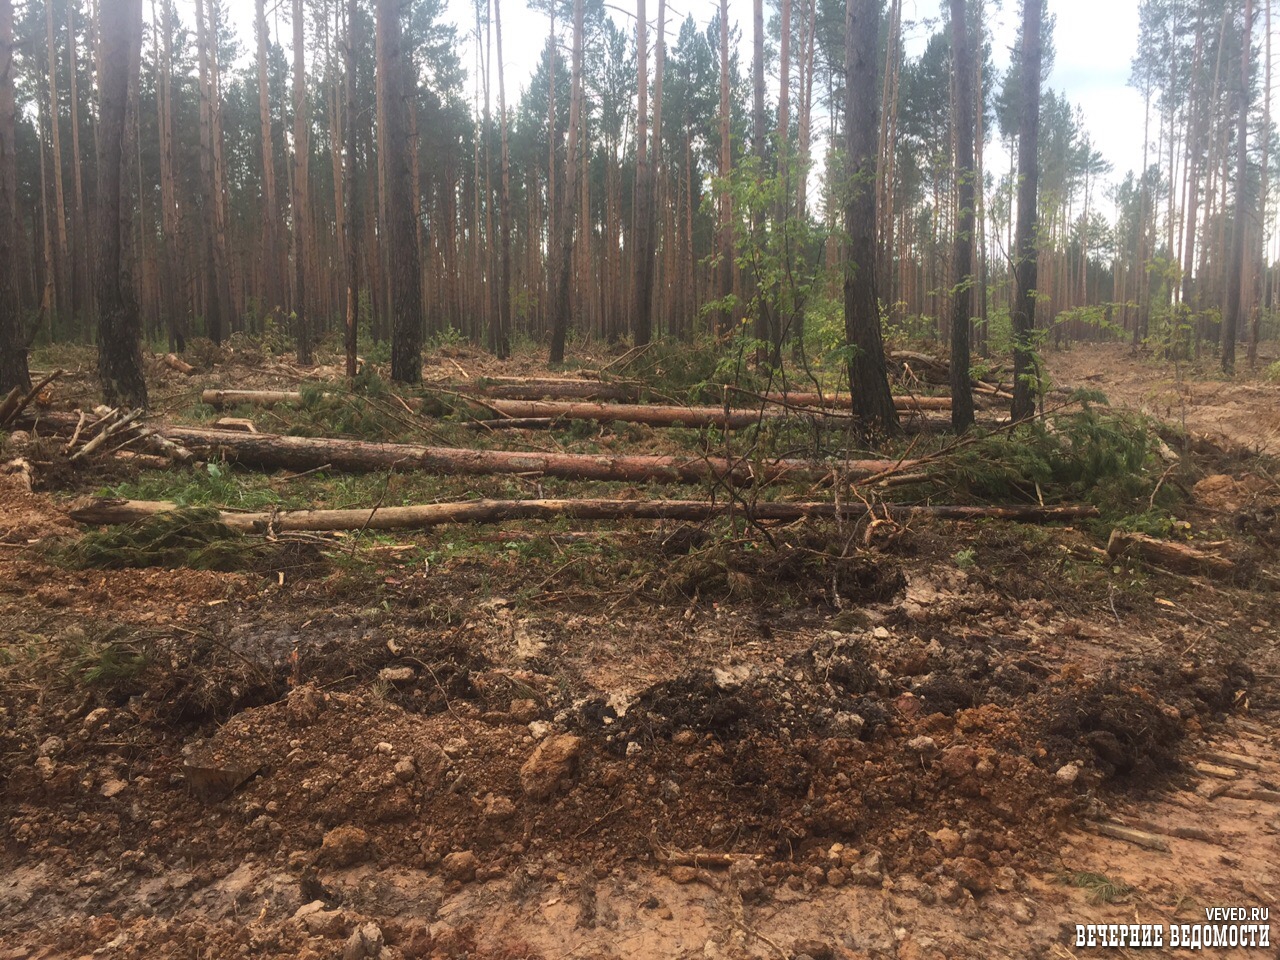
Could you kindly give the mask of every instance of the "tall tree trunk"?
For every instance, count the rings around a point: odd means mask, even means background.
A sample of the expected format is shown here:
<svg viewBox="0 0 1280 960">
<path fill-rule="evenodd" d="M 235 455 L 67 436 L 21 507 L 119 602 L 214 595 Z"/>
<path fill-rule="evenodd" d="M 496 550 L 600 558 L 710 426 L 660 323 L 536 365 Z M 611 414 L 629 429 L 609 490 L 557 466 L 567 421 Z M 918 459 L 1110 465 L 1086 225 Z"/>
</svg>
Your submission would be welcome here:
<svg viewBox="0 0 1280 960">
<path fill-rule="evenodd" d="M 70 299 L 67 278 L 70 245 L 68 240 L 60 127 L 60 109 L 57 78 L 57 55 L 52 0 L 46 0 L 45 9 L 48 70 L 49 115 L 52 151 L 52 164 L 55 201 L 54 221 L 56 226 L 54 232 L 56 267 L 56 302 L 59 313 L 66 311 L 70 313 Z"/>
<path fill-rule="evenodd" d="M 648 141 L 648 55 L 646 9 L 645 0 L 637 0 L 637 72 L 638 86 L 636 132 L 636 180 L 633 204 L 633 218 L 636 256 L 633 262 L 632 302 L 634 311 L 633 328 L 636 346 L 650 343 L 652 329 L 651 324 L 653 269 L 653 251 L 652 234 L 654 226 L 653 180 Z"/>
<path fill-rule="evenodd" d="M 501 360 L 510 356 L 512 239 L 509 126 L 505 95 L 503 47 L 500 0 L 494 0 L 494 15 L 498 64 L 498 102 L 500 117 L 501 156 L 500 237 L 501 250 L 500 255 L 499 295 L 497 322 L 496 353 Z"/>
<path fill-rule="evenodd" d="M 1234 372 L 1237 336 L 1243 322 L 1244 287 L 1247 281 L 1247 268 L 1245 258 L 1247 185 L 1248 181 L 1248 158 L 1247 154 L 1249 95 L 1253 1 L 1245 0 L 1244 26 L 1241 40 L 1240 63 L 1240 83 L 1237 125 L 1237 172 L 1235 192 L 1235 206 L 1231 254 L 1225 279 L 1226 299 L 1222 330 L 1222 370 L 1229 374 Z"/>
<path fill-rule="evenodd" d="M 733 312 L 728 303 L 733 291 L 733 271 L 734 261 L 732 192 L 729 183 L 732 161 L 728 0 L 720 0 L 719 24 L 720 30 L 720 85 L 719 130 L 720 139 L 719 176 L 721 183 L 718 193 L 719 210 L 717 279 L 716 294 L 722 305 L 717 312 L 716 328 L 718 333 L 727 333 L 733 327 Z"/>
<path fill-rule="evenodd" d="M 357 342 L 359 319 L 359 272 L 360 252 L 359 233 L 361 218 L 358 177 L 358 126 L 356 122 L 357 42 L 357 28 L 359 13 L 359 0 L 347 0 L 347 14 L 344 53 L 345 68 L 344 73 L 347 121 L 344 167 L 344 190 L 348 207 L 346 218 L 347 239 L 345 336 L 346 374 L 352 380 L 357 374 Z"/>
<path fill-rule="evenodd" d="M 970 335 L 973 296 L 972 254 L 975 219 L 974 123 L 973 71 L 970 61 L 969 29 L 966 14 L 967 0 L 950 0 L 952 37 L 952 70 L 955 92 L 955 109 L 956 175 L 958 183 L 958 217 L 955 229 L 952 271 L 954 278 L 951 342 L 951 372 L 952 424 L 958 434 L 973 426 L 974 410 L 970 376 Z"/>
<path fill-rule="evenodd" d="M 1271 56 L 1271 3 L 1264 3 L 1264 10 L 1265 61 L 1264 76 L 1264 99 L 1263 134 L 1259 209 L 1263 223 L 1267 222 L 1269 198 L 1269 175 L 1271 116 L 1272 71 Z M 1260 301 L 1252 312 L 1248 357 L 1250 368 L 1255 370 L 1257 362 L 1262 310 L 1266 305 L 1266 290 L 1265 265 L 1268 260 L 1264 257 L 1263 287 Z M 1253 283 L 1252 270 L 1250 266 L 1248 273 L 1251 286 Z M 1261 233 L 1265 244 L 1266 233 L 1265 226 Z"/>
<path fill-rule="evenodd" d="M 551 363 L 563 363 L 567 333 L 570 324 L 572 308 L 571 288 L 573 239 L 575 222 L 575 199 L 577 195 L 579 167 L 578 152 L 580 148 L 582 88 L 582 50 L 584 21 L 583 0 L 574 0 L 573 51 L 572 55 L 570 117 L 566 146 L 564 190 L 557 215 L 558 235 L 558 251 L 555 263 L 556 271 L 552 301 L 552 338 L 549 357 Z"/>
<path fill-rule="evenodd" d="M 267 63 L 268 51 L 265 0 L 256 0 L 257 67 L 263 191 L 262 234 L 263 306 L 268 312 L 281 306 L 279 266 L 280 242 L 278 235 L 278 206 Z"/>
<path fill-rule="evenodd" d="M 1022 33 L 1021 90 L 1018 149 L 1018 203 L 1015 248 L 1016 296 L 1012 317 L 1014 340 L 1014 382 L 1011 410 L 1014 421 L 1027 419 L 1034 415 L 1035 404 L 1032 384 L 1038 377 L 1033 340 L 1036 313 L 1037 281 L 1037 210 L 1039 118 L 1042 50 L 1041 27 L 1043 0 L 1024 0 Z"/>
<path fill-rule="evenodd" d="M 844 212 L 849 254 L 844 277 L 844 311 L 849 360 L 852 409 L 867 431 L 897 432 L 898 418 L 888 384 L 876 287 L 876 185 L 877 147 L 876 56 L 879 28 L 879 0 L 848 0 L 845 29 L 846 107 L 844 118 L 847 172 L 847 189 Z"/>
<path fill-rule="evenodd" d="M 143 407 L 148 403 L 140 346 L 141 322 L 134 289 L 132 267 L 134 223 L 132 166 L 134 154 L 130 131 L 137 128 L 131 121 L 131 91 L 136 94 L 141 54 L 142 0 L 118 0 L 101 6 L 102 73 L 99 80 L 98 209 L 97 252 L 95 276 L 98 310 L 99 375 L 106 403 Z"/>
<path fill-rule="evenodd" d="M 392 327 L 392 378 L 398 382 L 418 383 L 421 379 L 422 308 L 419 253 L 416 228 L 413 221 L 411 151 L 408 141 L 408 116 L 409 102 L 406 89 L 406 71 L 399 0 L 377 0 L 378 59 L 379 89 L 384 101 L 379 111 L 386 123 L 387 177 L 386 209 L 388 214 L 387 233 L 389 249 Z"/>
<path fill-rule="evenodd" d="M 200 173 L 202 220 L 202 258 L 204 262 L 204 305 L 206 335 L 216 344 L 221 344 L 224 332 L 223 311 L 228 305 L 221 301 L 221 282 L 216 251 L 216 237 L 218 226 L 216 207 L 219 202 L 215 179 L 213 105 L 211 92 L 209 40 L 204 6 L 205 0 L 196 0 L 196 11 L 199 78 Z"/>
<path fill-rule="evenodd" d="M 16 388 L 29 389 L 31 385 L 27 360 L 27 344 L 18 292 L 17 214 L 15 137 L 16 119 L 14 40 L 14 21 L 12 0 L 0 0 L 0 397 Z"/>
<path fill-rule="evenodd" d="M 74 196 L 72 247 L 72 265 L 71 304 L 73 313 L 79 313 L 89 306 L 86 302 L 86 289 L 89 284 L 86 265 L 88 234 L 79 128 L 80 115 L 79 104 L 78 61 L 75 27 L 75 15 L 79 8 L 78 0 L 67 0 L 67 34 L 72 160 Z"/>
<path fill-rule="evenodd" d="M 312 364 L 312 332 L 308 309 L 306 259 L 310 252 L 311 239 L 309 229 L 310 212 L 309 199 L 310 120 L 306 84 L 305 61 L 305 25 L 302 0 L 293 0 L 293 86 L 294 130 L 293 185 L 293 216 L 295 289 L 293 301 L 298 364 L 306 365 Z"/>
</svg>

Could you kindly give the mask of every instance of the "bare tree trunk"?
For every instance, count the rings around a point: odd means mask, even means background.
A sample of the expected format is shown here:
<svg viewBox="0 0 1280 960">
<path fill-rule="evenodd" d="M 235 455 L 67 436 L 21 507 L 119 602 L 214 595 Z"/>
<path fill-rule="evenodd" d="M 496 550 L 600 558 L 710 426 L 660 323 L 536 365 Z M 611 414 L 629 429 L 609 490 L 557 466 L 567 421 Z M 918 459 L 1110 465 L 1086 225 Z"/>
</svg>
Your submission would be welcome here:
<svg viewBox="0 0 1280 960">
<path fill-rule="evenodd" d="M 52 152 L 52 164 L 55 199 L 55 230 L 53 235 L 55 243 L 57 301 L 58 311 L 69 310 L 70 300 L 66 276 L 69 254 L 60 128 L 60 110 L 57 79 L 57 59 L 52 2 L 46 0 L 45 11 L 48 65 L 49 111 Z"/>
<path fill-rule="evenodd" d="M 361 219 L 358 173 L 358 125 L 356 121 L 356 55 L 359 0 L 348 0 L 344 54 L 345 68 L 344 73 L 347 119 L 346 143 L 344 165 L 345 193 L 348 206 L 346 218 L 347 239 L 345 336 L 346 372 L 348 378 L 353 380 L 357 373 L 357 342 L 359 319 L 359 267 L 360 257 L 359 226 Z"/>
<path fill-rule="evenodd" d="M 98 309 L 99 374 L 106 402 L 143 408 L 148 402 L 140 348 L 141 322 L 133 284 L 133 178 L 130 173 L 135 151 L 130 136 L 131 89 L 136 91 L 141 54 L 142 0 L 122 0 L 102 5 L 103 69 L 99 84 L 98 207 L 97 253 L 95 275 Z"/>
<path fill-rule="evenodd" d="M 1264 6 L 1265 63 L 1264 74 L 1264 110 L 1259 209 L 1263 223 L 1267 222 L 1269 198 L 1269 168 L 1271 136 L 1271 102 L 1272 80 L 1271 45 L 1271 5 L 1268 1 Z M 1260 301 L 1252 312 L 1248 357 L 1250 368 L 1256 370 L 1262 310 L 1266 307 L 1265 268 L 1267 260 L 1264 256 L 1263 288 Z M 1248 274 L 1251 287 L 1253 283 L 1251 262 Z M 1265 227 L 1262 233 L 1264 244 L 1266 235 Z"/>
<path fill-rule="evenodd" d="M 648 138 L 648 50 L 645 0 L 637 0 L 637 77 L 638 83 L 636 133 L 636 179 L 633 206 L 633 226 L 636 256 L 633 261 L 632 300 L 634 313 L 633 326 L 635 344 L 640 345 L 647 344 L 651 338 L 652 283 L 653 279 L 653 251 L 652 234 L 654 227 L 653 183 Z"/>
<path fill-rule="evenodd" d="M 75 28 L 75 15 L 79 7 L 78 0 L 67 0 L 67 33 L 73 182 L 74 188 L 74 209 L 73 213 L 71 306 L 73 313 L 77 314 L 88 308 L 86 289 L 89 285 L 86 263 L 88 244 L 88 232 L 79 129 L 80 112 L 79 107 L 78 62 Z"/>
<path fill-rule="evenodd" d="M 279 258 L 280 242 L 277 233 L 279 207 L 277 198 L 273 141 L 268 81 L 267 59 L 268 51 L 265 0 L 256 0 L 257 67 L 263 183 L 262 240 L 263 297 L 265 309 L 271 311 L 283 305 L 280 293 Z"/>
<path fill-rule="evenodd" d="M 1241 41 L 1240 82 L 1237 138 L 1238 166 L 1235 194 L 1235 208 L 1231 255 L 1225 279 L 1226 303 L 1223 316 L 1222 339 L 1222 370 L 1234 374 L 1237 334 L 1244 321 L 1242 309 L 1247 272 L 1245 258 L 1247 184 L 1248 180 L 1248 158 L 1247 154 L 1249 95 L 1253 1 L 1245 0 L 1244 26 Z"/>
<path fill-rule="evenodd" d="M 203 222 L 201 243 L 204 263 L 205 323 L 206 333 L 215 344 L 221 343 L 224 333 L 223 311 L 228 305 L 221 302 L 221 279 L 218 270 L 215 239 L 218 228 L 218 218 L 215 210 L 219 200 L 215 181 L 213 109 L 209 59 L 209 40 L 203 0 L 196 0 L 197 41 L 199 66 L 200 181 L 201 185 Z"/>
<path fill-rule="evenodd" d="M 416 383 L 421 380 L 422 309 L 419 253 L 416 229 L 413 222 L 411 150 L 407 141 L 409 101 L 405 87 L 406 77 L 400 6 L 398 0 L 377 0 L 378 70 L 381 77 L 380 89 L 384 102 L 380 112 L 386 122 L 387 178 L 386 208 L 388 216 L 387 232 L 391 260 L 392 378 L 399 382 Z"/>
<path fill-rule="evenodd" d="M 1037 283 L 1037 214 L 1039 117 L 1042 49 L 1041 32 L 1042 0 L 1024 0 L 1021 67 L 1023 88 L 1021 94 L 1018 155 L 1018 204 L 1015 254 L 1016 296 L 1013 315 L 1014 351 L 1014 376 L 1012 414 L 1014 420 L 1028 419 L 1036 412 L 1031 382 L 1038 377 L 1033 340 L 1036 313 Z"/>
<path fill-rule="evenodd" d="M 720 0 L 720 97 L 719 130 L 720 139 L 719 174 L 722 184 L 719 190 L 718 256 L 716 296 L 724 303 L 733 293 L 733 262 L 734 258 L 732 193 L 728 182 L 732 168 L 730 78 L 728 0 Z M 723 334 L 733 327 L 733 312 L 726 303 L 718 312 L 716 324 L 717 332 Z"/>
<path fill-rule="evenodd" d="M 509 120 L 506 107 L 502 32 L 500 0 L 494 0 L 494 14 L 498 63 L 498 98 L 501 133 L 500 262 L 497 347 L 496 352 L 501 360 L 510 356 L 512 239 L 509 128 Z"/>
<path fill-rule="evenodd" d="M 572 258 L 575 212 L 579 166 L 578 156 L 581 120 L 582 82 L 583 0 L 574 0 L 574 14 L 570 117 L 565 158 L 565 187 L 558 216 L 558 250 L 552 307 L 552 339 L 549 357 L 551 363 L 563 363 L 571 310 L 571 292 Z"/>
<path fill-rule="evenodd" d="M 970 335 L 973 295 L 972 255 L 975 219 L 974 122 L 973 72 L 970 61 L 969 28 L 966 15 L 966 0 L 950 0 L 952 26 L 952 71 L 955 94 L 956 177 L 958 182 L 958 216 L 955 230 L 953 256 L 954 287 L 951 338 L 951 374 L 952 424 L 958 434 L 973 426 L 974 412 L 970 375 Z"/>
<path fill-rule="evenodd" d="M 302 0 L 293 0 L 293 53 L 294 65 L 293 88 L 294 111 L 293 214 L 295 290 L 293 302 L 298 363 L 305 366 L 312 363 L 312 332 L 308 309 L 306 258 L 310 251 L 309 167 L 310 149 L 310 120 L 306 86 L 305 57 L 305 25 Z"/>
<path fill-rule="evenodd" d="M 7 394 L 16 388 L 26 390 L 31 387 L 27 358 L 27 344 L 17 286 L 18 277 L 16 167 L 15 133 L 16 123 L 14 40 L 14 21 L 12 0 L 0 0 L 0 395 Z"/>
<path fill-rule="evenodd" d="M 844 281 L 844 310 L 853 413 L 862 421 L 865 430 L 897 432 L 898 418 L 888 384 L 876 287 L 876 181 L 877 149 L 876 56 L 879 28 L 879 0 L 847 0 L 845 61 L 846 79 L 845 140 L 848 184 L 844 210 L 849 252 Z"/>
</svg>

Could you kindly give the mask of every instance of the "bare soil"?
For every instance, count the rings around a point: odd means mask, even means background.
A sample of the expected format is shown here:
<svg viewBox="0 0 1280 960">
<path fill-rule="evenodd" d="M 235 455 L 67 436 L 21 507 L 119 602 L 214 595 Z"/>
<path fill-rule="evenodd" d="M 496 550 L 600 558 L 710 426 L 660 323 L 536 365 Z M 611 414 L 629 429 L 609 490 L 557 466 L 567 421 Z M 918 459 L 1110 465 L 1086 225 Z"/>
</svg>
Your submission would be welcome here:
<svg viewBox="0 0 1280 960">
<path fill-rule="evenodd" d="M 472 532 L 469 550 L 444 549 L 444 533 L 326 544 L 326 564 L 256 573 L 150 569 L 77 570 L 58 560 L 57 545 L 79 535 L 66 517 L 69 496 L 105 481 L 65 475 L 32 494 L 18 474 L 0 476 L 0 960 L 77 957 L 689 958 L 1072 957 L 1075 922 L 1203 922 L 1205 906 L 1276 906 L 1280 889 L 1280 650 L 1275 473 L 1275 388 L 1258 382 L 1174 382 L 1161 367 L 1112 347 L 1084 347 L 1049 358 L 1057 385 L 1082 384 L 1219 438 L 1194 456 L 1203 479 L 1187 492 L 1186 521 L 1243 561 L 1248 576 L 1219 583 L 1098 559 L 1098 531 L 988 523 L 909 524 L 867 538 L 861 526 L 779 530 L 783 548 L 766 556 L 745 543 L 707 552 L 697 529 L 614 524 L 603 547 L 557 540 L 535 525 Z M 293 374 L 285 366 L 213 370 L 189 379 L 155 368 L 159 403 L 178 403 L 205 382 L 278 386 Z M 445 377 L 541 372 L 527 357 L 504 367 L 463 350 L 433 357 Z M 1168 851 L 1153 851 L 1097 834 L 1101 819 L 1158 833 Z M 662 582 L 629 575 L 657 557 Z M 82 378 L 63 387 L 64 398 L 92 389 Z M 815 563 L 835 543 L 844 561 Z"/>
</svg>

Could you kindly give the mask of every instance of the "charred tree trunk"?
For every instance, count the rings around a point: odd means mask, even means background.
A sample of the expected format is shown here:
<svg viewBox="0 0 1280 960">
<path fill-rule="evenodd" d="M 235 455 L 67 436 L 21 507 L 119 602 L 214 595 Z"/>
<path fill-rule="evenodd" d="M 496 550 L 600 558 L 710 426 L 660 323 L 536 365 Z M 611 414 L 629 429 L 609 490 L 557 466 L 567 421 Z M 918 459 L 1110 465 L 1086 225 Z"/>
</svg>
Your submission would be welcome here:
<svg viewBox="0 0 1280 960">
<path fill-rule="evenodd" d="M 845 225 L 848 238 L 848 254 L 844 282 L 844 311 L 847 342 L 849 346 L 849 371 L 853 409 L 866 430 L 892 432 L 898 430 L 898 419 L 888 384 L 876 286 L 876 182 L 877 152 L 876 53 L 878 46 L 879 0 L 848 0 L 846 18 L 846 102 L 845 121 L 846 167 Z"/>
<path fill-rule="evenodd" d="M 137 130 L 131 116 L 131 91 L 136 93 L 141 53 L 142 17 L 141 0 L 121 0 L 103 5 L 101 14 L 102 74 L 99 82 L 98 203 L 97 246 L 95 285 L 98 308 L 99 376 L 107 403 L 146 407 L 147 397 L 140 346 L 141 321 L 133 283 L 133 185 L 137 180 L 130 174 L 135 153 L 130 130 Z"/>
</svg>

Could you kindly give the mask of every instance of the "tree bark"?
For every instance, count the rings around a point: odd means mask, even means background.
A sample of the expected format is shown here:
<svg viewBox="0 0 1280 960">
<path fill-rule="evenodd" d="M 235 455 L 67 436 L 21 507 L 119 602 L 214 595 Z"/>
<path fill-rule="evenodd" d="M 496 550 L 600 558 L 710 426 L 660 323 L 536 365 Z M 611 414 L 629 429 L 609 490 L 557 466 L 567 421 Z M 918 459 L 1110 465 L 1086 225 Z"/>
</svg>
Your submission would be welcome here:
<svg viewBox="0 0 1280 960">
<path fill-rule="evenodd" d="M 132 267 L 133 199 L 131 168 L 135 154 L 131 131 L 137 128 L 131 121 L 131 91 L 136 91 L 141 53 L 142 17 L 141 0 L 121 0 L 103 5 L 101 13 L 102 72 L 99 83 L 98 212 L 95 284 L 98 309 L 98 372 L 107 404 L 145 407 L 148 399 L 140 346 L 141 321 L 134 291 Z"/>
<path fill-rule="evenodd" d="M 1035 408 L 1032 384 L 1038 377 L 1033 339 L 1036 312 L 1038 243 L 1037 234 L 1038 148 L 1041 61 L 1042 57 L 1041 25 L 1043 0 L 1024 0 L 1022 33 L 1021 92 L 1018 157 L 1018 205 L 1015 249 L 1016 295 L 1013 314 L 1014 352 L 1014 382 L 1011 412 L 1014 421 L 1033 417 Z"/>
<path fill-rule="evenodd" d="M 895 432 L 898 428 L 898 419 L 888 385 L 876 284 L 876 178 L 877 154 L 876 52 L 878 45 L 879 0 L 847 0 L 845 54 L 846 80 L 845 142 L 846 148 L 845 226 L 848 238 L 848 254 L 844 282 L 844 313 L 853 411 L 868 431 Z"/>
<path fill-rule="evenodd" d="M 1222 329 L 1222 370 L 1229 374 L 1234 373 L 1238 332 L 1245 322 L 1243 306 L 1245 301 L 1244 290 L 1248 277 L 1245 252 L 1247 214 L 1246 209 L 1248 182 L 1248 159 L 1247 152 L 1252 22 L 1253 0 L 1245 0 L 1244 27 L 1241 41 L 1240 84 L 1237 127 L 1237 171 L 1235 191 L 1235 206 L 1231 253 L 1228 271 L 1225 278 L 1226 298 Z"/>
<path fill-rule="evenodd" d="M 263 286 L 262 293 L 265 309 L 271 311 L 281 306 L 279 266 L 278 208 L 267 61 L 268 50 L 265 0 L 256 0 L 255 28 L 257 44 L 257 73 L 259 92 L 259 112 L 262 161 L 263 206 L 262 213 L 262 250 Z"/>
<path fill-rule="evenodd" d="M 862 503 L 838 504 L 819 502 L 758 502 L 754 504 L 673 500 L 539 500 L 481 500 L 370 509 L 303 510 L 245 513 L 221 511 L 218 518 L 231 529 L 246 533 L 316 532 L 355 530 L 413 530 L 455 523 L 497 523 L 533 520 L 669 520 L 700 522 L 723 516 L 738 516 L 758 522 L 790 522 L 839 518 L 858 519 L 871 515 L 896 519 L 929 518 L 950 520 L 1002 519 L 1036 524 L 1096 517 L 1096 508 L 1085 506 L 1039 507 L 906 506 L 882 504 L 872 507 Z M 102 525 L 133 523 L 180 509 L 172 502 L 93 499 L 80 501 L 70 511 L 71 518 L 82 525 Z"/>
<path fill-rule="evenodd" d="M 567 333 L 572 321 L 573 303 L 571 284 L 573 263 L 572 259 L 575 224 L 575 200 L 577 195 L 580 164 L 583 69 L 582 65 L 583 21 L 583 0 L 574 0 L 573 48 L 571 66 L 570 116 L 566 144 L 564 189 L 555 215 L 558 232 L 558 250 L 555 263 L 556 271 L 552 301 L 552 338 L 548 360 L 555 365 L 564 361 Z"/>
<path fill-rule="evenodd" d="M 421 379 L 422 308 L 419 253 L 416 228 L 413 220 L 411 150 L 408 140 L 408 110 L 410 105 L 405 85 L 406 74 L 399 0 L 377 0 L 378 66 L 383 103 L 380 112 L 386 124 L 388 241 L 390 245 L 392 314 L 392 379 L 404 383 L 418 383 Z"/>
<path fill-rule="evenodd" d="M 958 211 L 953 250 L 953 274 L 954 278 L 951 342 L 951 400 L 952 424 L 958 434 L 967 430 L 974 424 L 974 410 L 970 376 L 970 339 L 973 279 L 972 270 L 975 214 L 974 127 L 973 73 L 970 58 L 969 31 L 966 14 L 967 0 L 951 0 L 952 56 L 952 72 L 955 91 L 956 172 L 958 183 Z"/>
<path fill-rule="evenodd" d="M 635 258 L 633 262 L 632 298 L 634 313 L 633 328 L 635 345 L 640 346 L 650 342 L 652 331 L 653 265 L 654 251 L 653 234 L 655 221 L 652 164 L 648 140 L 648 50 L 645 0 L 637 0 L 637 76 L 638 84 L 636 130 L 636 180 L 633 210 Z"/>
<path fill-rule="evenodd" d="M 31 385 L 27 355 L 27 343 L 18 291 L 16 160 L 15 138 L 16 120 L 14 41 L 14 22 L 12 0 L 0 0 L 0 394 L 7 394 L 15 389 L 27 390 Z"/>
<path fill-rule="evenodd" d="M 511 171 L 509 137 L 509 120 L 506 107 L 502 32 L 500 0 L 494 0 L 494 13 L 498 66 L 498 103 L 500 115 L 501 154 L 500 241 L 499 296 L 497 319 L 496 353 L 499 359 L 507 359 L 510 354 L 511 320 L 512 221 L 511 216 Z"/>
<path fill-rule="evenodd" d="M 734 261 L 732 192 L 729 183 L 732 164 L 728 0 L 720 0 L 720 82 L 719 133 L 720 137 L 719 174 L 721 184 L 718 190 L 719 202 L 717 282 L 716 296 L 722 303 L 716 318 L 716 333 L 724 334 L 734 326 L 734 312 L 727 303 L 733 292 L 733 271 Z"/>
<path fill-rule="evenodd" d="M 346 374 L 349 379 L 354 379 L 357 373 L 357 354 L 359 315 L 359 284 L 360 242 L 359 225 L 361 221 L 360 196 L 358 177 L 358 125 L 356 121 L 356 91 L 357 75 L 356 64 L 357 26 L 359 14 L 359 0 L 348 0 L 344 55 L 347 126 L 343 176 L 345 181 L 344 190 L 348 207 L 346 218 L 347 241 L 345 334 Z"/>
<path fill-rule="evenodd" d="M 293 204 L 294 260 L 295 288 L 293 306 L 295 325 L 297 360 L 300 365 L 310 365 L 312 361 L 312 334 L 308 308 L 306 258 L 310 252 L 309 222 L 310 218 L 309 195 L 310 120 L 306 84 L 305 59 L 305 25 L 302 0 L 293 0 L 293 95 L 294 119 Z"/>
</svg>

